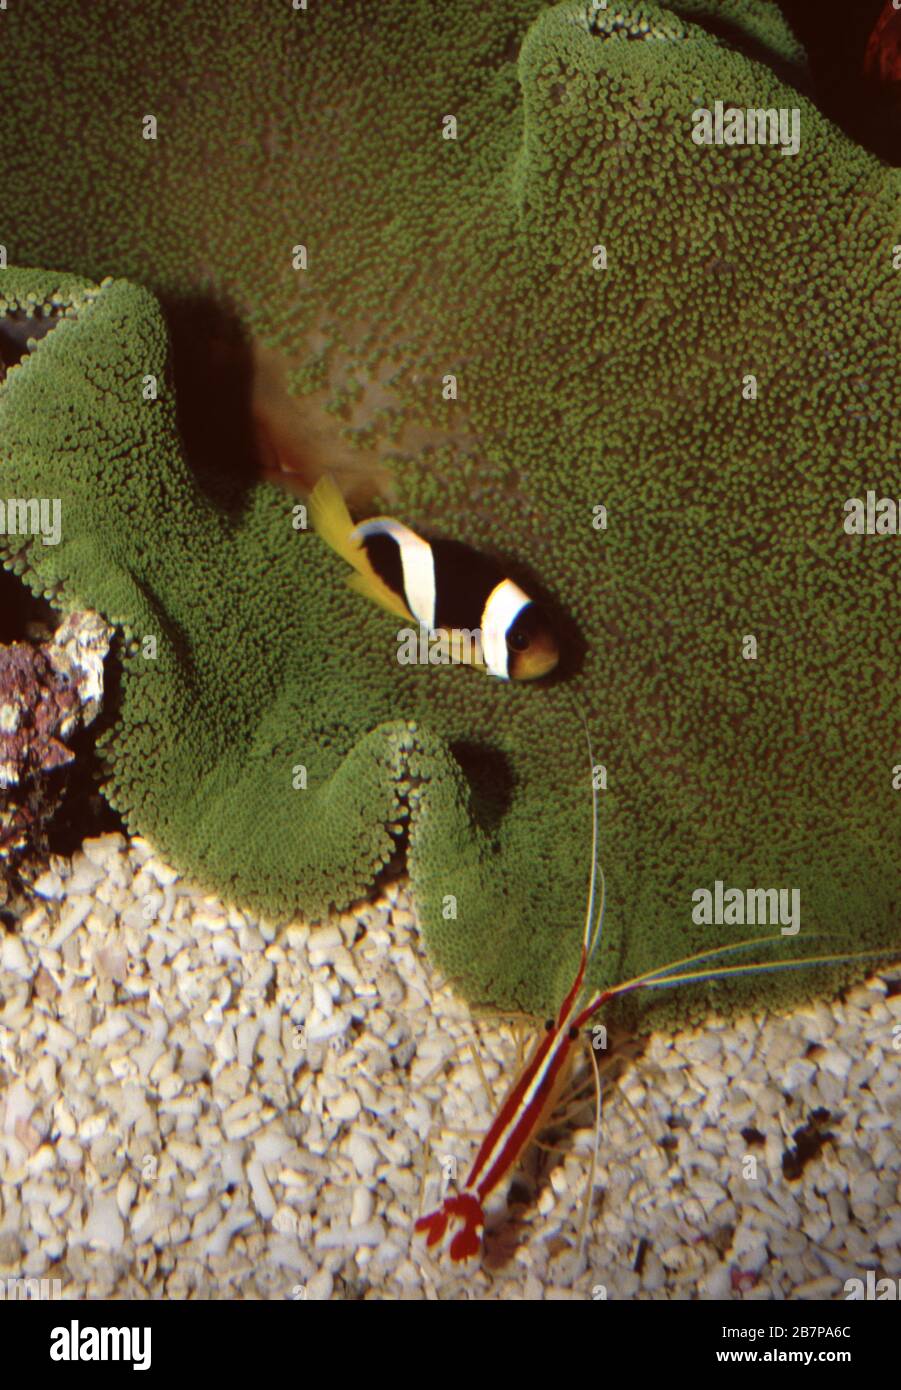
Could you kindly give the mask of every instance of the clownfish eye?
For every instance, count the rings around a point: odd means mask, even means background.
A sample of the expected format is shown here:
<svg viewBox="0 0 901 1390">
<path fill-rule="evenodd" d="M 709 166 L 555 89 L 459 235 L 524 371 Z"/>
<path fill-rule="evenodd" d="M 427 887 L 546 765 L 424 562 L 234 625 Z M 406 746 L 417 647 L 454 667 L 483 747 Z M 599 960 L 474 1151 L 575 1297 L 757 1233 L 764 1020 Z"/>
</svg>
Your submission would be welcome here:
<svg viewBox="0 0 901 1390">
<path fill-rule="evenodd" d="M 530 641 L 527 635 L 521 632 L 513 632 L 507 636 L 507 644 L 510 649 L 517 652 L 525 651 L 530 646 Z"/>
</svg>

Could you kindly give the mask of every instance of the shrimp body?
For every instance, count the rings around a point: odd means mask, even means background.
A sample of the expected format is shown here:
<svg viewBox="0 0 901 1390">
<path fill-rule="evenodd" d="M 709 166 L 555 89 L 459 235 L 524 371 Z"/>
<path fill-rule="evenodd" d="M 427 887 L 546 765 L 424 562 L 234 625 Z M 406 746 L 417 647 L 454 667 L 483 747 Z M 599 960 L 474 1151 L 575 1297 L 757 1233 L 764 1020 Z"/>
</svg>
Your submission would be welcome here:
<svg viewBox="0 0 901 1390">
<path fill-rule="evenodd" d="M 478 1255 L 485 1223 L 484 1204 L 488 1196 L 504 1178 L 540 1129 L 556 1100 L 570 1054 L 586 1016 L 586 1010 L 576 1017 L 588 961 L 588 952 L 584 943 L 578 972 L 552 1026 L 540 1040 L 508 1093 L 484 1139 L 462 1190 L 445 1198 L 441 1206 L 416 1221 L 416 1231 L 427 1233 L 426 1245 L 431 1248 L 442 1243 L 452 1220 L 459 1219 L 464 1225 L 451 1239 L 450 1256 L 454 1262 L 461 1262 Z M 597 1010 L 606 998 L 606 993 L 592 1002 L 591 1013 Z"/>
</svg>

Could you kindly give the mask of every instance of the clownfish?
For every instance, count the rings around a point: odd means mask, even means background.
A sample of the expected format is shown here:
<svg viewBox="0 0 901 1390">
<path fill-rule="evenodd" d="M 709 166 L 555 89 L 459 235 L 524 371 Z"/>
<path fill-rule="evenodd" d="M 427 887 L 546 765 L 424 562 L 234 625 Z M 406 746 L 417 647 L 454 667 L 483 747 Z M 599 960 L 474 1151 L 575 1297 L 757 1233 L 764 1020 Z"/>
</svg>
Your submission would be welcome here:
<svg viewBox="0 0 901 1390">
<path fill-rule="evenodd" d="M 392 517 L 375 517 L 354 525 L 341 492 L 328 474 L 319 480 L 309 497 L 309 516 L 316 533 L 356 571 L 347 579 L 350 586 L 396 616 L 423 625 L 430 633 L 447 634 L 454 642 L 454 633 L 478 631 L 481 641 L 474 647 L 453 645 L 458 658 L 500 679 L 526 680 L 541 677 L 558 665 L 558 643 L 541 608 L 491 560 L 452 540 L 427 541 Z"/>
</svg>

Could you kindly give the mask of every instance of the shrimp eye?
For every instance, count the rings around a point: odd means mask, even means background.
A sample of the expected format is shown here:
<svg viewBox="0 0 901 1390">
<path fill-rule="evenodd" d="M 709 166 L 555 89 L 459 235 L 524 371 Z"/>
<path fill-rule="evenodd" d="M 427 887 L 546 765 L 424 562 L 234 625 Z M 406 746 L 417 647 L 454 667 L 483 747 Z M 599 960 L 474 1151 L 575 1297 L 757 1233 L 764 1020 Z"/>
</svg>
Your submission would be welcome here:
<svg viewBox="0 0 901 1390">
<path fill-rule="evenodd" d="M 552 1032 L 554 1025 L 554 1019 L 548 1019 L 545 1024 L 545 1028 L 547 1032 Z"/>
<path fill-rule="evenodd" d="M 513 632 L 507 636 L 507 644 L 510 649 L 517 652 L 525 651 L 530 646 L 530 639 L 524 632 Z"/>
<path fill-rule="evenodd" d="M 569 1039 L 574 1042 L 578 1037 L 578 1031 L 575 1026 L 571 1026 L 569 1030 Z"/>
</svg>

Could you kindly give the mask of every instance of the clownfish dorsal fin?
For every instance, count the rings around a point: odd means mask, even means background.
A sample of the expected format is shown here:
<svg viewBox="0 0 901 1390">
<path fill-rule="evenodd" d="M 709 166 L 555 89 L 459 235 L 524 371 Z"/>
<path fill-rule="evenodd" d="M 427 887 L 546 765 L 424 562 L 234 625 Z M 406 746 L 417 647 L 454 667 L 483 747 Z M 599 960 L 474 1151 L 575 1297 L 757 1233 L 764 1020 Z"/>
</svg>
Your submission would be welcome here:
<svg viewBox="0 0 901 1390">
<path fill-rule="evenodd" d="M 309 497 L 309 514 L 313 528 L 325 543 L 357 572 L 348 578 L 349 586 L 393 614 L 409 621 L 415 621 L 401 596 L 393 592 L 373 569 L 338 486 L 330 476 L 325 475 L 318 482 Z"/>
</svg>

